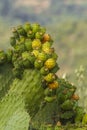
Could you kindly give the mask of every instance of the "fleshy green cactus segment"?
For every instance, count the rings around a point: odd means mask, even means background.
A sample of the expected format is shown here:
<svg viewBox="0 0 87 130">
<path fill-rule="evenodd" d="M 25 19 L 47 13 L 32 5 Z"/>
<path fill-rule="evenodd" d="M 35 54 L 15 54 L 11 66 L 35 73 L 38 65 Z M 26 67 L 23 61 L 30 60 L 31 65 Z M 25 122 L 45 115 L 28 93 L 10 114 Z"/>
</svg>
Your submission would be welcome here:
<svg viewBox="0 0 87 130">
<path fill-rule="evenodd" d="M 24 100 L 23 100 L 22 96 L 20 96 L 16 93 L 12 94 L 11 92 L 10 94 L 6 95 L 0 103 L 0 130 L 28 130 L 28 129 L 30 118 L 25 108 Z"/>
<path fill-rule="evenodd" d="M 41 125 L 42 124 L 51 124 L 55 125 L 55 121 L 56 123 L 59 119 L 58 115 L 59 117 L 58 112 L 59 110 L 56 102 L 55 101 L 53 102 L 49 102 L 45 104 L 43 101 L 42 104 L 41 108 L 34 117 L 31 121 L 33 122 L 33 127 L 39 129 L 39 128 Z"/>
<path fill-rule="evenodd" d="M 10 86 L 14 78 L 12 71 L 12 65 L 11 65 L 7 63 L 8 64 L 5 64 L 1 66 L 0 67 L 0 99 L 5 95 L 10 88 Z"/>
<path fill-rule="evenodd" d="M 11 90 L 10 88 L 9 93 L 15 93 L 13 92 L 17 93 L 23 97 L 25 102 L 27 111 L 29 112 L 32 117 L 38 110 L 40 105 L 40 103 L 42 100 L 44 96 L 44 90 L 42 86 L 41 80 L 41 76 L 39 72 L 37 71 L 39 70 L 31 70 L 33 69 L 29 70 L 28 69 L 26 70 L 25 70 L 22 80 L 20 80 L 16 78 L 13 82 L 11 86 Z"/>
<path fill-rule="evenodd" d="M 6 66 L 5 65 L 0 68 L 1 70 L 1 84 L 3 83 L 4 85 L 5 86 L 1 86 L 4 87 L 6 93 L 6 87 L 5 85 L 8 85 L 8 92 L 2 101 L 1 100 L 0 107 L 0 112 L 1 114 L 6 113 L 8 117 L 8 119 L 6 116 L 6 121 L 3 117 L 2 121 L 0 120 L 0 130 L 16 130 L 20 129 L 27 130 L 27 126 L 29 125 L 29 122 L 27 123 L 28 120 L 26 120 L 27 117 L 25 116 L 28 116 L 26 112 L 26 111 L 29 112 L 30 115 L 33 116 L 37 113 L 38 109 L 39 109 L 40 103 L 44 96 L 44 90 L 42 86 L 41 80 L 41 76 L 38 70 L 26 69 L 24 72 L 22 79 L 20 80 L 17 78 L 11 77 L 12 75 L 12 71 L 9 69 L 12 69 L 10 65 L 9 67 L 6 63 Z M 21 106 L 23 100 L 24 107 L 23 110 L 21 109 L 22 105 Z M 18 124 L 15 124 L 17 120 L 19 120 Z M 5 124 L 7 124 L 6 128 L 5 129 Z M 4 67 L 7 67 L 6 69 L 2 68 Z M 3 91 L 1 91 L 3 95 L 4 95 Z M 5 121 L 4 125 L 3 122 L 4 119 Z M 6 82 L 6 84 L 4 84 L 5 80 Z M 10 116 L 10 111 L 12 115 Z M 3 115 L 0 115 L 0 119 L 1 119 L 1 116 Z M 16 125 L 18 125 L 17 127 L 16 129 Z M 5 79 L 2 80 L 2 78 L 3 78 Z M 18 117 L 15 116 L 19 115 L 18 116 Z M 5 106 L 6 104 L 6 108 Z M 4 110 L 3 108 L 4 106 Z M 24 122 L 23 120 L 24 118 Z M 22 127 L 23 125 L 23 129 Z"/>
</svg>

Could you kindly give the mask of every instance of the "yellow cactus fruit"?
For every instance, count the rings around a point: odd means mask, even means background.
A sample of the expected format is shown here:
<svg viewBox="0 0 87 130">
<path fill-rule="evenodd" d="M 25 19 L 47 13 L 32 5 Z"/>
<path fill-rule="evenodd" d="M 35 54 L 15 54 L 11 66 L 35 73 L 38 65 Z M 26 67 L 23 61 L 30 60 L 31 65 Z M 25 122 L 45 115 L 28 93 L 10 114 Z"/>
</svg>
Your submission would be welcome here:
<svg viewBox="0 0 87 130">
<path fill-rule="evenodd" d="M 45 63 L 45 66 L 49 69 L 51 69 L 55 67 L 56 63 L 56 62 L 53 58 L 49 58 Z"/>
<path fill-rule="evenodd" d="M 41 51 L 38 55 L 38 59 L 42 61 L 46 61 L 47 57 L 46 53 L 42 52 Z"/>
<path fill-rule="evenodd" d="M 49 88 L 51 89 L 55 89 L 59 87 L 58 81 L 55 80 L 55 81 L 49 84 L 48 85 Z"/>
<path fill-rule="evenodd" d="M 38 39 L 36 39 L 32 41 L 32 48 L 35 49 L 39 49 L 41 46 L 41 41 Z"/>
<path fill-rule="evenodd" d="M 53 82 L 55 78 L 55 75 L 52 73 L 50 73 L 48 74 L 43 78 L 48 82 Z"/>
<path fill-rule="evenodd" d="M 42 43 L 42 51 L 43 51 L 48 54 L 54 53 L 52 52 L 54 51 L 53 48 L 51 48 L 52 43 L 51 45 L 51 43 L 47 41 L 47 43 L 46 41 L 43 45 Z"/>
<path fill-rule="evenodd" d="M 32 53 L 37 59 L 39 52 L 38 50 L 33 50 Z"/>
<path fill-rule="evenodd" d="M 50 47 L 48 48 L 50 48 L 52 44 L 51 43 L 47 41 L 47 43 L 46 41 L 43 45 L 42 43 L 42 48 Z"/>
<path fill-rule="evenodd" d="M 43 51 L 48 54 L 51 54 L 51 49 L 48 47 L 44 48 L 42 48 Z"/>
</svg>

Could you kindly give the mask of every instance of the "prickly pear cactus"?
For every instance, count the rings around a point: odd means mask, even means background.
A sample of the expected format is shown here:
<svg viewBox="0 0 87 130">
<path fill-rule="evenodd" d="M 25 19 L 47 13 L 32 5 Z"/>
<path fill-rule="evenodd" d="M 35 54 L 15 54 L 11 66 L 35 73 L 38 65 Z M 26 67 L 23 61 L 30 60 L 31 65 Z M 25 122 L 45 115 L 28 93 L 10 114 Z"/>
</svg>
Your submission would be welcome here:
<svg viewBox="0 0 87 130">
<path fill-rule="evenodd" d="M 28 130 L 28 125 L 30 130 L 32 126 L 33 127 L 36 127 L 37 122 L 38 124 L 37 129 L 41 128 L 43 123 L 47 123 L 45 124 L 51 123 L 52 127 L 55 126 L 55 130 L 57 129 L 56 126 L 57 123 L 64 125 L 68 123 L 68 122 L 73 123 L 79 123 L 81 122 L 84 115 L 84 112 L 82 108 L 78 106 L 78 104 L 79 96 L 75 94 L 76 88 L 76 87 L 66 81 L 59 78 L 56 74 L 59 68 L 57 62 L 57 55 L 55 52 L 55 50 L 52 45 L 53 41 L 50 35 L 46 33 L 46 29 L 38 24 L 37 23 L 31 24 L 26 22 L 23 26 L 21 25 L 12 29 L 12 35 L 10 39 L 10 43 L 12 47 L 11 49 L 4 52 L 2 49 L 0 52 L 0 120 L 0 130 Z M 49 125 L 46 130 L 51 129 L 51 126 Z M 30 115 L 31 117 L 31 123 L 29 123 L 30 121 Z M 4 112 L 5 116 L 2 116 Z"/>
<path fill-rule="evenodd" d="M 0 52 L 0 100 L 1 98 L 0 105 L 0 117 L 1 121 L 0 122 L 0 126 L 1 130 L 12 129 L 12 130 L 21 129 L 27 129 L 28 123 L 27 125 L 27 121 L 29 124 L 29 115 L 32 117 L 36 114 L 39 109 L 41 102 L 44 98 L 44 89 L 49 87 L 49 84 L 51 84 L 52 89 L 56 89 L 58 87 L 58 83 L 55 85 L 54 81 L 59 82 L 57 81 L 57 77 L 54 73 L 58 70 L 58 66 L 56 62 L 57 56 L 55 52 L 54 54 L 54 49 L 51 47 L 53 42 L 49 34 L 46 34 L 46 29 L 38 24 L 33 24 L 27 23 L 22 26 L 18 26 L 18 27 L 12 29 L 12 33 L 13 33 L 10 39 L 10 43 L 12 47 L 12 49 L 10 49 L 5 52 L 2 49 Z M 23 120 L 21 120 L 23 113 L 25 113 L 25 117 L 23 117 Z M 23 121 L 23 125 L 19 128 L 18 125 L 22 124 Z M 3 117 L 3 119 L 2 116 L 3 113 L 7 113 Z M 51 71 L 52 76 L 48 76 Z M 19 118 L 17 125 L 15 123 Z M 15 117 L 18 115 L 20 117 Z M 12 120 L 14 122 L 11 124 Z"/>
</svg>

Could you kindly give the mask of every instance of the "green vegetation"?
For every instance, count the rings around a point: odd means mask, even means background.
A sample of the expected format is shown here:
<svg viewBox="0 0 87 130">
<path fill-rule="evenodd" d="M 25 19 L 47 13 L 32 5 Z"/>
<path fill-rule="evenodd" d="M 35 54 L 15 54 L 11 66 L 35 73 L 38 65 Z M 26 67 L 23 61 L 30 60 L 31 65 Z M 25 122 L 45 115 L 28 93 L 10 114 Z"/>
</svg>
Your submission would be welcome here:
<svg viewBox="0 0 87 130">
<path fill-rule="evenodd" d="M 87 128 L 86 124 L 87 124 L 87 106 L 87 94 L 86 87 L 87 83 L 86 79 L 87 73 L 86 69 L 87 65 L 87 59 L 86 61 L 87 53 L 87 17 L 87 2 L 84 0 L 81 5 L 78 0 L 75 1 L 71 0 L 65 2 L 65 0 L 50 0 L 48 6 L 43 8 L 42 0 L 39 1 L 39 5 L 37 4 L 33 6 L 28 3 L 26 4 L 19 1 L 8 0 L 0 1 L 0 48 L 4 50 L 0 50 L 0 130 L 34 130 L 32 129 L 39 130 L 86 130 Z M 48 32 L 46 33 L 46 29 L 38 24 L 33 24 L 27 23 L 23 26 L 13 27 L 19 24 L 22 24 L 26 21 L 33 22 L 38 21 L 47 28 Z M 54 48 L 55 46 L 55 51 L 52 45 L 55 40 Z M 67 82 L 68 79 L 72 83 Z M 49 34 L 52 34 L 52 39 L 51 37 Z M 11 35 L 11 29 L 13 33 Z M 11 38 L 9 43 L 9 37 Z M 59 71 L 59 65 L 61 69 Z M 47 34 L 44 36 L 45 33 Z M 38 2 L 38 0 L 35 1 Z M 64 77 L 62 78 L 58 77 Z"/>
<path fill-rule="evenodd" d="M 57 62 L 56 63 L 57 58 L 57 54 L 56 54 L 54 49 L 52 46 L 53 42 L 52 37 L 48 34 L 46 33 L 46 29 L 38 24 L 36 22 L 35 24 L 25 23 L 22 27 L 22 25 L 18 26 L 12 30 L 12 35 L 10 38 L 10 43 L 13 49 L 7 50 L 5 53 L 2 49 L 0 52 L 1 80 L 0 93 L 1 91 L 0 100 L 0 110 L 1 126 L 0 124 L 1 130 L 9 129 L 16 130 L 20 128 L 26 130 L 31 129 L 31 126 L 32 127 L 39 130 L 46 123 L 47 130 L 48 129 L 57 129 L 57 127 L 63 128 L 62 127 L 62 125 L 73 124 L 77 123 L 84 124 L 84 126 L 87 122 L 86 119 L 86 115 L 83 108 L 82 107 L 78 105 L 79 95 L 75 94 L 76 90 L 76 87 L 67 81 L 58 77 L 56 74 L 59 68 Z M 2 114 L 4 113 L 6 112 L 5 117 L 4 115 L 2 119 Z M 6 82 L 3 86 L 2 82 L 3 83 Z M 30 122 L 30 118 L 31 116 L 31 120 Z M 2 68 L 5 67 L 5 69 Z M 52 124 L 50 125 L 47 124 Z"/>
</svg>

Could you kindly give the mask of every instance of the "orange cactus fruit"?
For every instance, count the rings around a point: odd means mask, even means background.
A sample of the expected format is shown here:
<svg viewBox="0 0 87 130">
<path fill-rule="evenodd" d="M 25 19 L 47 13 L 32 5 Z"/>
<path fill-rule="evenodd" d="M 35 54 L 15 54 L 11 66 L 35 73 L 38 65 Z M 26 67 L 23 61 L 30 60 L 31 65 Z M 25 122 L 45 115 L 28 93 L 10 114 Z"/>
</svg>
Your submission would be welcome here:
<svg viewBox="0 0 87 130">
<path fill-rule="evenodd" d="M 48 85 L 49 88 L 51 89 L 55 89 L 59 87 L 58 81 L 54 80 L 55 81 L 49 84 Z"/>
<path fill-rule="evenodd" d="M 44 34 L 43 39 L 44 42 L 49 41 L 51 40 L 51 36 L 48 34 Z"/>
<path fill-rule="evenodd" d="M 75 100 L 79 100 L 79 96 L 75 94 L 73 94 L 72 99 Z"/>
</svg>

